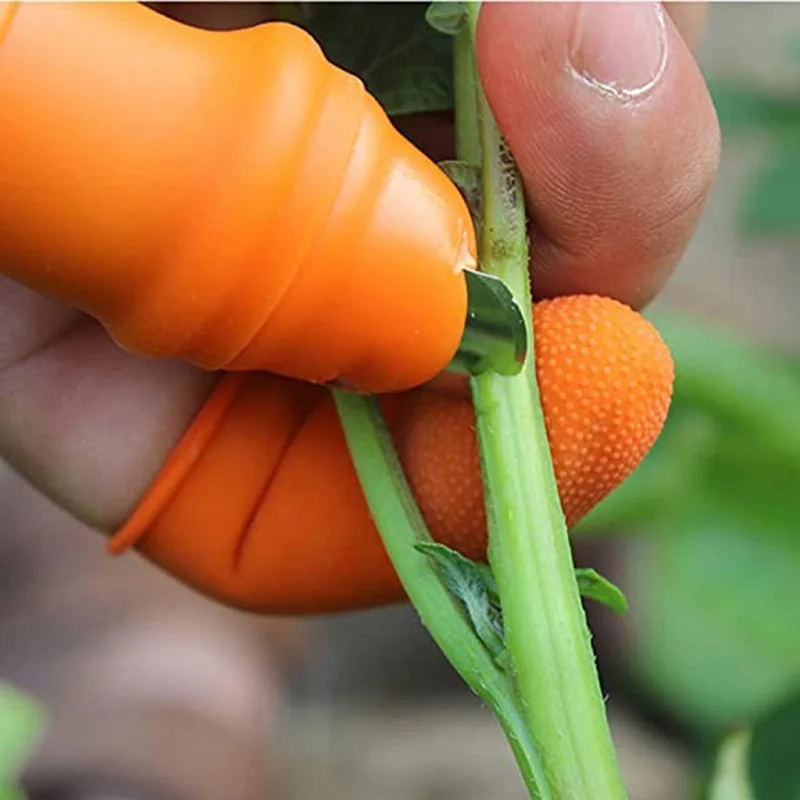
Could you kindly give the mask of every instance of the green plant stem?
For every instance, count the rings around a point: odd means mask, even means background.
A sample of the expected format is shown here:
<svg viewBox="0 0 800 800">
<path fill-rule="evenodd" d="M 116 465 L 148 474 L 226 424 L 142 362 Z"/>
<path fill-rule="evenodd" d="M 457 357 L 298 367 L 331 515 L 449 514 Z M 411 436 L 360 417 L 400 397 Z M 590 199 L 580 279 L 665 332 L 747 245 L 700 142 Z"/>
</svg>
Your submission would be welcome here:
<svg viewBox="0 0 800 800">
<path fill-rule="evenodd" d="M 455 139 L 457 157 L 472 166 L 480 168 L 482 160 L 482 142 L 480 128 L 481 110 L 479 100 L 480 90 L 475 53 L 470 30 L 465 24 L 460 33 L 454 37 L 454 91 L 456 110 Z"/>
<path fill-rule="evenodd" d="M 543 771 L 507 675 L 498 667 L 476 635 L 454 598 L 446 588 L 427 557 L 414 549 L 415 543 L 432 540 L 406 480 L 376 398 L 334 390 L 333 395 L 349 448 L 368 504 L 392 563 L 420 619 L 451 664 L 471 688 L 491 706 L 507 737 L 532 798 L 555 799 L 547 790 Z"/>
<path fill-rule="evenodd" d="M 615 756 L 584 611 L 577 586 L 568 535 L 557 492 L 536 380 L 533 348 L 521 375 L 511 378 L 486 374 L 471 380 L 484 482 L 489 533 L 489 560 L 497 580 L 503 610 L 506 638 L 522 708 L 542 759 L 551 789 L 557 798 L 588 800 L 618 800 L 626 796 Z M 471 158 L 477 131 L 482 151 L 483 219 L 479 250 L 480 268 L 505 280 L 523 307 L 532 333 L 524 197 L 519 176 L 476 77 L 460 76 L 456 83 L 456 121 L 462 161 Z M 466 51 L 474 52 L 474 35 L 479 6 L 468 4 L 468 23 L 456 37 L 455 63 L 461 70 L 469 61 Z M 474 114 L 475 101 L 461 93 L 475 85 L 479 115 Z"/>
</svg>

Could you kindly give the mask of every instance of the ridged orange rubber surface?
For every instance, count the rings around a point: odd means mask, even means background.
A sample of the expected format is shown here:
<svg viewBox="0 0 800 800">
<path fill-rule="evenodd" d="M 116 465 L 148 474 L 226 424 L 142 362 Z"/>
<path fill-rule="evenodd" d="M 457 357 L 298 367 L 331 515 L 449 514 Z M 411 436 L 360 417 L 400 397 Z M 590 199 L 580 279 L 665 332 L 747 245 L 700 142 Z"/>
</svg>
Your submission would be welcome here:
<svg viewBox="0 0 800 800">
<path fill-rule="evenodd" d="M 328 62 L 316 42 L 297 26 L 275 22 L 237 31 L 205 31 L 172 21 L 139 3 L 0 3 L 0 270 L 8 277 L 92 314 L 125 349 L 141 355 L 184 358 L 206 369 L 259 370 L 316 383 L 340 380 L 362 391 L 385 392 L 420 386 L 444 369 L 458 348 L 466 316 L 467 293 L 462 268 L 474 265 L 474 228 L 464 199 L 441 169 L 399 133 L 359 80 Z"/>
</svg>

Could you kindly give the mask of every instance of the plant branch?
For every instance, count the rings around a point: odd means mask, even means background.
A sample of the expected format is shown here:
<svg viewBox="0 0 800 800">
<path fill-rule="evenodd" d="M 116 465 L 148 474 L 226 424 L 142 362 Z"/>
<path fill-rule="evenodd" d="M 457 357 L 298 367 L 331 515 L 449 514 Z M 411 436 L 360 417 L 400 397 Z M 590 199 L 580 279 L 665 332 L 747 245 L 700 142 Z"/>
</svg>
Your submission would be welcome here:
<svg viewBox="0 0 800 800">
<path fill-rule="evenodd" d="M 548 777 L 549 786 L 557 798 L 619 800 L 626 797 L 614 753 L 585 616 L 575 576 L 568 535 L 557 492 L 536 380 L 533 348 L 521 374 L 511 378 L 485 374 L 471 380 L 484 484 L 489 534 L 489 559 L 499 587 L 508 649 L 521 704 Z M 458 76 L 456 83 L 456 120 L 461 160 L 474 161 L 476 137 L 480 140 L 483 198 L 479 259 L 480 269 L 503 278 L 523 308 L 531 335 L 532 327 L 524 195 L 518 173 L 474 72 L 472 77 Z M 473 52 L 478 5 L 468 4 L 468 23 L 456 37 L 456 64 L 463 70 Z M 474 114 L 475 99 L 463 94 L 476 87 L 478 115 Z"/>
<path fill-rule="evenodd" d="M 509 680 L 480 641 L 453 596 L 446 588 L 427 556 L 415 550 L 416 543 L 433 541 L 406 480 L 376 398 L 333 390 L 333 395 L 349 448 L 368 504 L 392 563 L 420 619 L 451 664 L 472 690 L 491 706 L 505 732 L 532 797 L 548 800 L 553 796 L 545 791 L 544 774 Z"/>
</svg>

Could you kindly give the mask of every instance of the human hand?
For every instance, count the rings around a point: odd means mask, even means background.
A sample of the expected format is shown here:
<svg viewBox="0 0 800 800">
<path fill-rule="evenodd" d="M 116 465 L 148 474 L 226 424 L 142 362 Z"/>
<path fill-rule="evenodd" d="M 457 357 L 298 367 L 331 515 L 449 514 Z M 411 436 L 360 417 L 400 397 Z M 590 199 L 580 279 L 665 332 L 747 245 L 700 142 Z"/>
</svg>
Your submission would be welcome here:
<svg viewBox="0 0 800 800">
<path fill-rule="evenodd" d="M 484 5 L 478 32 L 478 60 L 485 91 L 524 177 L 533 223 L 531 269 L 536 297 L 595 292 L 641 307 L 657 293 L 683 253 L 697 223 L 716 168 L 720 141 L 713 107 L 691 51 L 703 22 L 704 4 L 676 4 L 663 19 L 650 4 L 535 4 Z M 232 452 L 248 477 L 225 502 L 243 509 L 241 524 L 230 526 L 199 503 L 192 522 L 203 522 L 209 531 L 163 526 L 140 541 L 142 552 L 182 579 L 223 600 L 262 610 L 324 610 L 396 599 L 399 590 L 366 510 L 334 413 L 324 390 L 269 376 L 239 378 L 240 440 Z M 118 349 L 95 322 L 76 311 L 0 278 L 0 452 L 30 480 L 78 518 L 109 533 L 128 519 L 218 379 L 178 361 L 137 359 Z M 450 121 L 440 116 L 399 120 L 398 125 L 436 157 L 449 156 Z M 252 523 L 246 543 L 239 541 L 248 513 Z M 584 44 L 569 62 L 578 29 Z M 227 460 L 215 473 L 221 479 L 234 463 Z M 403 395 L 386 401 L 401 409 Z M 217 514 L 223 497 L 212 497 Z M 265 486 L 274 505 L 267 509 Z"/>
</svg>

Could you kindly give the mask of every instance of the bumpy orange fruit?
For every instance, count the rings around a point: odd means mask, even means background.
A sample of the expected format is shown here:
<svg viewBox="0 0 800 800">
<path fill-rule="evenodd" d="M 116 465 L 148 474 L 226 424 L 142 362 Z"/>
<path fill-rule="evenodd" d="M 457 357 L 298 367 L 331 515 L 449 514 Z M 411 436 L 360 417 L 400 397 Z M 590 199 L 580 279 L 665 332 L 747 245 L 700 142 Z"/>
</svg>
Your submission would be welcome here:
<svg viewBox="0 0 800 800">
<path fill-rule="evenodd" d="M 573 526 L 635 469 L 658 438 L 666 418 L 672 394 L 674 370 L 670 352 L 654 327 L 636 311 L 612 299 L 596 296 L 572 296 L 539 302 L 533 309 L 537 376 L 558 489 L 567 524 Z M 474 559 L 486 558 L 486 523 L 472 405 L 468 398 L 417 390 L 406 406 L 396 434 L 402 462 L 433 537 Z"/>
</svg>

